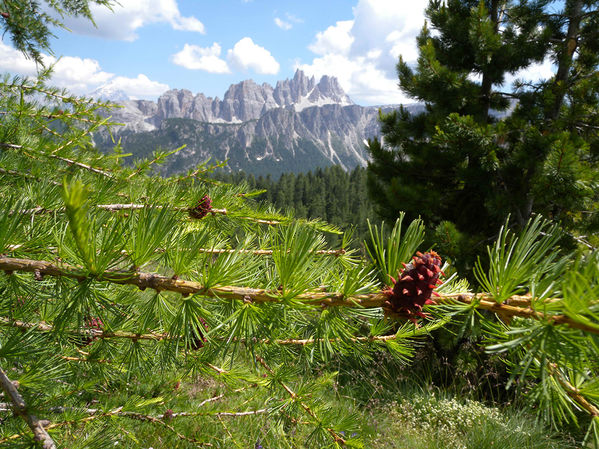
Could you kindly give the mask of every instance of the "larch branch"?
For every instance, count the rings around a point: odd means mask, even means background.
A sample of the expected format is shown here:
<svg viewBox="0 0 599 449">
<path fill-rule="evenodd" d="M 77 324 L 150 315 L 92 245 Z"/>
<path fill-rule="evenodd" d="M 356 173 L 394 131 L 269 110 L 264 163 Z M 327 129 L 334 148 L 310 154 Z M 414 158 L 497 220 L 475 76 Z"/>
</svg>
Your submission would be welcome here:
<svg viewBox="0 0 599 449">
<path fill-rule="evenodd" d="M 112 174 L 104 170 L 99 169 L 83 163 L 66 158 L 53 154 L 46 154 L 41 152 L 42 155 L 47 157 L 56 159 L 65 162 L 69 165 L 74 165 L 79 167 L 110 178 L 115 178 Z M 17 149 L 26 150 L 26 148 L 21 145 L 12 144 L 10 143 L 0 142 L 0 146 L 10 149 Z M 31 151 L 39 152 L 29 149 Z"/>
<path fill-rule="evenodd" d="M 295 392 L 283 382 L 279 379 L 277 381 L 281 386 L 289 395 L 292 399 L 296 400 L 300 405 L 306 412 L 306 413 L 320 424 L 322 424 L 322 422 L 315 413 L 311 410 L 309 406 L 305 404 Z M 331 435 L 335 442 L 344 445 L 346 444 L 346 440 L 333 429 L 329 427 L 324 427 L 330 435 Z M 274 372 L 262 357 L 256 354 L 255 357 L 258 362 L 266 369 L 271 376 L 274 376 Z"/>
<path fill-rule="evenodd" d="M 558 382 L 564 389 L 567 395 L 571 398 L 582 408 L 586 411 L 593 417 L 599 417 L 599 408 L 598 408 L 587 400 L 581 393 L 580 395 L 580 390 L 575 387 L 563 377 L 563 375 L 559 372 L 557 364 L 549 363 L 548 368 L 551 374 L 555 377 Z"/>
<path fill-rule="evenodd" d="M 4 392 L 6 397 L 10 400 L 14 413 L 24 419 L 34 435 L 34 439 L 42 444 L 43 449 L 56 449 L 56 445 L 46 430 L 46 428 L 49 423 L 48 421 L 39 419 L 28 411 L 27 406 L 23 398 L 17 389 L 16 385 L 10 380 L 4 371 L 0 367 L 0 386 Z"/>
<path fill-rule="evenodd" d="M 51 262 L 16 258 L 0 257 L 0 270 L 10 273 L 14 271 L 37 272 L 41 275 L 60 276 L 80 280 L 95 279 L 116 284 L 137 286 L 141 291 L 150 288 L 159 291 L 169 291 L 186 295 L 197 294 L 204 297 L 233 300 L 239 300 L 256 303 L 279 303 L 284 299 L 280 291 L 233 286 L 217 286 L 208 288 L 197 282 L 173 278 L 153 273 L 117 270 L 110 270 L 94 275 L 86 272 L 83 268 L 65 264 L 58 265 Z M 467 304 L 475 303 L 477 309 L 488 310 L 507 317 L 515 316 L 549 322 L 555 325 L 564 324 L 590 333 L 599 334 L 599 324 L 588 324 L 577 321 L 565 315 L 538 312 L 529 305 L 525 307 L 510 305 L 508 301 L 502 304 L 496 302 L 490 294 L 457 293 L 459 294 L 443 295 L 436 299 L 437 304 L 455 302 Z M 371 308 L 384 307 L 389 298 L 382 292 L 347 297 L 342 294 L 334 292 L 304 292 L 295 296 L 294 300 L 309 305 L 324 307 L 356 307 Z M 514 302 L 523 305 L 528 301 L 525 297 L 514 297 Z"/>
</svg>

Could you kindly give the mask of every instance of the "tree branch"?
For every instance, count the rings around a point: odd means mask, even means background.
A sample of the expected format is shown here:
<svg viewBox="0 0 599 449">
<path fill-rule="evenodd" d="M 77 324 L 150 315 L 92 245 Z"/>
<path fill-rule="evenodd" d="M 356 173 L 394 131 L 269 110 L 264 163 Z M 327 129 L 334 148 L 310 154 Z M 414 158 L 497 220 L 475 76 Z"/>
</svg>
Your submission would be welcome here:
<svg viewBox="0 0 599 449">
<path fill-rule="evenodd" d="M 33 432 L 35 441 L 41 442 L 43 449 L 57 449 L 52 439 L 45 429 L 49 423 L 48 421 L 39 419 L 34 415 L 28 412 L 26 404 L 14 383 L 8 378 L 4 371 L 0 367 L 0 386 L 4 392 L 6 397 L 11 401 L 14 413 L 24 419 L 27 424 L 32 431 Z"/>
<path fill-rule="evenodd" d="M 183 338 L 178 335 L 170 335 L 167 333 L 148 333 L 144 334 L 124 331 L 110 332 L 99 329 L 72 329 L 66 331 L 72 335 L 77 335 L 100 339 L 128 339 L 136 341 L 142 340 L 151 341 L 157 341 Z M 54 325 L 44 322 L 27 322 L 18 320 L 14 320 L 7 317 L 0 317 L 0 325 L 14 327 L 20 329 L 34 329 L 44 332 L 52 332 L 54 329 Z M 323 342 L 325 339 L 318 338 L 296 339 L 291 338 L 287 339 L 262 339 L 254 341 L 251 343 L 306 346 L 310 344 Z M 356 343 L 384 342 L 396 339 L 396 334 L 389 335 L 351 337 L 344 340 Z M 61 356 L 63 360 L 79 362 L 89 362 L 90 360 L 81 357 Z M 343 341 L 342 339 L 336 338 L 332 338 L 328 340 L 332 343 Z M 235 342 L 247 343 L 246 339 L 231 339 Z M 101 360 L 91 360 L 95 362 L 109 362 L 103 359 Z"/>
<path fill-rule="evenodd" d="M 0 168 L 0 173 L 7 174 L 9 174 L 15 176 L 23 177 L 27 179 L 31 179 L 35 181 L 40 182 L 44 181 L 42 179 L 27 173 L 20 172 L 12 170 Z M 45 180 L 45 181 L 57 186 L 61 185 L 61 184 L 55 181 L 51 180 Z"/>
<path fill-rule="evenodd" d="M 558 370 L 558 366 L 553 363 L 548 364 L 548 368 L 551 374 L 556 378 L 558 382 L 564 389 L 567 395 L 571 398 L 581 407 L 586 411 L 593 417 L 599 417 L 599 409 L 588 401 L 584 396 L 580 394 L 580 391 L 564 378 L 562 374 Z"/>
<path fill-rule="evenodd" d="M 113 179 L 114 177 L 112 174 L 105 171 L 80 162 L 76 161 L 53 154 L 49 154 L 41 153 L 47 157 L 52 158 L 63 161 L 70 165 L 74 165 L 104 176 Z M 20 149 L 25 150 L 25 146 L 13 144 L 10 143 L 0 142 L 0 146 L 10 149 Z M 29 149 L 33 152 L 34 150 Z"/>
<path fill-rule="evenodd" d="M 97 208 L 110 211 L 131 210 L 136 210 L 148 207 L 161 208 L 165 207 L 177 211 L 188 211 L 193 208 L 186 207 L 139 204 L 130 203 L 128 204 L 112 204 L 96 205 Z M 27 209 L 16 211 L 12 211 L 12 213 L 31 214 L 41 214 L 59 212 L 64 212 L 65 208 L 53 209 L 47 209 L 39 207 L 31 209 Z M 252 221 L 260 224 L 275 225 L 281 224 L 281 221 L 260 219 L 252 217 L 240 217 L 236 217 L 237 218 Z M 213 208 L 208 212 L 211 214 L 227 215 L 228 213 L 227 209 L 219 209 Z"/>
<path fill-rule="evenodd" d="M 67 163 L 68 164 L 77 166 L 98 174 L 100 174 L 106 177 L 113 179 L 114 177 L 112 174 L 105 171 L 77 161 L 62 157 L 53 154 L 48 156 L 57 159 Z"/>
<path fill-rule="evenodd" d="M 152 273 L 115 270 L 109 270 L 97 275 L 87 274 L 83 268 L 65 264 L 57 265 L 47 261 L 0 257 L 0 269 L 9 273 L 13 271 L 37 272 L 41 275 L 60 276 L 81 280 L 95 279 L 116 284 L 137 286 L 141 291 L 151 287 L 157 291 L 169 291 L 179 293 L 183 295 L 198 294 L 204 297 L 233 300 L 249 301 L 255 303 L 277 303 L 284 299 L 280 291 L 231 286 L 220 286 L 208 288 L 197 282 L 178 279 Z M 510 306 L 509 302 L 498 304 L 489 293 L 474 294 L 470 293 L 458 293 L 449 295 L 441 295 L 436 299 L 436 303 L 448 303 L 457 302 L 468 304 L 475 302 L 478 309 L 488 310 L 507 317 L 515 316 L 549 322 L 555 325 L 564 324 L 590 333 L 599 334 L 599 324 L 584 324 L 565 315 L 543 313 L 532 309 L 530 300 L 521 296 L 514 297 L 514 303 L 525 307 Z M 334 292 L 304 292 L 295 296 L 294 300 L 310 305 L 324 307 L 358 307 L 371 308 L 384 307 L 389 298 L 382 292 L 345 297 L 343 294 Z M 123 338 L 140 338 L 133 335 Z M 560 301 L 555 298 L 551 301 Z"/>
<path fill-rule="evenodd" d="M 311 410 L 309 406 L 305 404 L 295 392 L 283 382 L 280 379 L 276 378 L 277 382 L 289 395 L 292 399 L 296 400 L 300 405 L 306 412 L 306 413 L 320 424 L 322 424 L 322 422 L 312 410 Z M 346 443 L 345 439 L 340 436 L 335 430 L 329 427 L 325 427 L 325 430 L 331 435 L 335 442 L 340 444 L 345 445 Z M 255 357 L 258 362 L 266 369 L 271 376 L 275 374 L 262 357 L 256 354 Z"/>
</svg>

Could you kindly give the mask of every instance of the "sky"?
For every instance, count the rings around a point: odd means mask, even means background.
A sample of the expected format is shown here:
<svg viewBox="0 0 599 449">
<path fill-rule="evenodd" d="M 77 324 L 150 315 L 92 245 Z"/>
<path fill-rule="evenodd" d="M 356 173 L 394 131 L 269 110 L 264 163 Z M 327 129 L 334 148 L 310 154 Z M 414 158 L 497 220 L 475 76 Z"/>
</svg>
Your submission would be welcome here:
<svg viewBox="0 0 599 449">
<path fill-rule="evenodd" d="M 44 60 L 54 64 L 53 84 L 83 95 L 102 87 L 124 90 L 131 98 L 154 100 L 166 90 L 176 88 L 221 98 L 230 85 L 248 79 L 274 86 L 278 80 L 292 78 L 297 68 L 318 79 L 323 75 L 335 76 L 353 101 L 362 105 L 392 104 L 414 102 L 399 90 L 395 68 L 400 54 L 409 63 L 415 63 L 417 56 L 415 39 L 424 24 L 424 9 L 429 0 L 238 0 L 120 0 L 111 11 L 103 7 L 92 8 L 96 26 L 83 19 L 67 18 L 65 23 L 69 30 L 53 29 L 56 38 L 50 42 L 54 55 L 46 55 Z M 34 76 L 36 65 L 14 49 L 6 35 L 0 41 L 0 71 Z M 533 79 L 550 75 L 550 62 L 528 69 L 527 77 Z"/>
</svg>

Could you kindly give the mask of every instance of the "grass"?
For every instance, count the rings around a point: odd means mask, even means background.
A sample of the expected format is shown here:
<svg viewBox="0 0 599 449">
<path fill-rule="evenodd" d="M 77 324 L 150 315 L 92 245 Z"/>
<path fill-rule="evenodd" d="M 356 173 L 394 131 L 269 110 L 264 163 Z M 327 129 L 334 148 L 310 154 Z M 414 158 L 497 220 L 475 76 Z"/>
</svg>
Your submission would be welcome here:
<svg viewBox="0 0 599 449">
<path fill-rule="evenodd" d="M 383 449 L 426 449 L 430 448 L 465 449 L 541 449 L 576 448 L 573 442 L 551 431 L 520 410 L 509 408 L 502 409 L 486 406 L 474 400 L 460 400 L 456 398 L 443 398 L 433 394 L 419 394 L 388 405 L 387 413 L 383 413 L 380 408 L 374 411 L 373 417 L 377 418 L 376 429 L 367 447 Z"/>
</svg>

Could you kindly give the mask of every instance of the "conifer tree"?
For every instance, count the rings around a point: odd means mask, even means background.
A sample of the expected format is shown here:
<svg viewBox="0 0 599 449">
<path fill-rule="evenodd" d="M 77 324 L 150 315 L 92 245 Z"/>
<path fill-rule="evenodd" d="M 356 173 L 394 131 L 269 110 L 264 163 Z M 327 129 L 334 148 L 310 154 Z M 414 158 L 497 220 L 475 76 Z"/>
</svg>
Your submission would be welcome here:
<svg viewBox="0 0 599 449">
<path fill-rule="evenodd" d="M 545 1 L 478 1 L 451 0 L 430 2 L 426 11 L 427 23 L 417 40 L 420 53 L 416 67 L 411 67 L 401 57 L 397 67 L 401 89 L 410 97 L 427 105 L 424 113 L 412 116 L 403 109 L 381 116 L 384 144 L 375 139 L 369 143 L 372 160 L 368 169 L 369 191 L 383 218 L 392 219 L 402 210 L 413 218 L 421 216 L 431 225 L 441 224 L 446 229 L 456 226 L 458 231 L 475 237 L 474 243 L 494 235 L 508 213 L 516 225 L 523 226 L 534 213 L 541 213 L 566 227 L 583 232 L 597 230 L 597 100 L 598 96 L 597 23 L 599 19 L 598 1 L 569 0 L 560 5 Z M 507 80 L 511 74 L 546 60 L 554 61 L 557 70 L 552 78 L 532 83 L 516 82 L 513 91 Z"/>
</svg>

